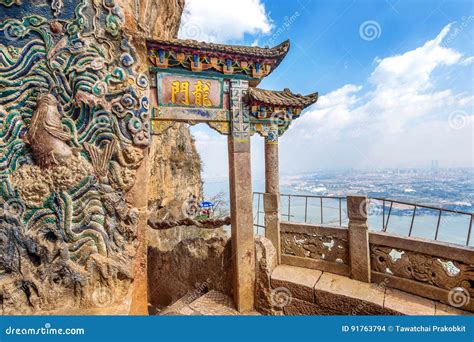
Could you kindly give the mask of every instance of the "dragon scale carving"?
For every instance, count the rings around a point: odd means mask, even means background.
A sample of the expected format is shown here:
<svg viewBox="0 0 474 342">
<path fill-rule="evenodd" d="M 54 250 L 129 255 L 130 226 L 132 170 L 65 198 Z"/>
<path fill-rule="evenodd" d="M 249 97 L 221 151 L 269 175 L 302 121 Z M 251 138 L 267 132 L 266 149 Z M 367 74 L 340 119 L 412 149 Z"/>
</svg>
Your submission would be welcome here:
<svg viewBox="0 0 474 342">
<path fill-rule="evenodd" d="M 0 6 L 0 159 L 0 289 L 2 314 L 32 313 L 71 307 L 95 307 L 122 303 L 134 276 L 132 261 L 136 252 L 137 210 L 125 201 L 125 194 L 134 185 L 135 173 L 143 158 L 143 148 L 149 144 L 148 76 L 136 72 L 138 59 L 129 39 L 121 28 L 125 20 L 120 7 L 113 0 L 43 1 L 2 1 Z M 36 3 L 48 4 L 48 11 Z"/>
</svg>

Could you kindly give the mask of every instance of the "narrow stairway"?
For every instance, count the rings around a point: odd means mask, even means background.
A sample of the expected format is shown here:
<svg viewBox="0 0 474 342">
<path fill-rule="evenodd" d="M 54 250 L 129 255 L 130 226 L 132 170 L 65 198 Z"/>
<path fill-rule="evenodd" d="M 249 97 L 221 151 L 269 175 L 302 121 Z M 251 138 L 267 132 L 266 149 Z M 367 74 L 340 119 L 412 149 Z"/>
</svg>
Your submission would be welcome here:
<svg viewBox="0 0 474 342">
<path fill-rule="evenodd" d="M 194 291 L 189 292 L 184 296 L 174 303 L 160 311 L 157 315 L 183 315 L 187 316 L 196 315 L 239 315 L 239 312 L 235 308 L 232 298 L 220 292 L 213 290 L 211 290 L 204 294 Z"/>
</svg>

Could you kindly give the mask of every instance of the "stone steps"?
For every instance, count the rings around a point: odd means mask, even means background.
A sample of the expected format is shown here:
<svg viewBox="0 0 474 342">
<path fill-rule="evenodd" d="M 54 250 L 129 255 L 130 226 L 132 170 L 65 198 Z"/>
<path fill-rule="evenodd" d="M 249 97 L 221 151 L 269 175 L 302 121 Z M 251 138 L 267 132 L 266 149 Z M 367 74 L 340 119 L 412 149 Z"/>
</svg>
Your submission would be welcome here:
<svg viewBox="0 0 474 342">
<path fill-rule="evenodd" d="M 278 265 L 271 274 L 272 304 L 282 309 L 285 314 L 290 315 L 470 315 L 471 313 L 418 296 L 394 289 L 387 288 L 384 284 L 371 284 L 358 281 L 342 276 L 316 270 L 286 265 Z"/>
<path fill-rule="evenodd" d="M 158 315 L 184 315 L 188 316 L 195 315 L 239 315 L 239 312 L 235 308 L 232 298 L 218 291 L 212 290 L 204 294 L 197 294 L 193 291 L 187 294 L 170 306 L 161 311 Z"/>
</svg>

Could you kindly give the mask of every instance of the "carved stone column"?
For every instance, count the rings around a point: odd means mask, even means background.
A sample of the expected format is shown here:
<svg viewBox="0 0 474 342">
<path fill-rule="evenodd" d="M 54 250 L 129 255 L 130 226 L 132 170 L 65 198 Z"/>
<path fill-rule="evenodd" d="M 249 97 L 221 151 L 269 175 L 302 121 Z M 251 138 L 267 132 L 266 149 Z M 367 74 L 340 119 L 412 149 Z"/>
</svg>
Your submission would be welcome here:
<svg viewBox="0 0 474 342">
<path fill-rule="evenodd" d="M 349 247 L 351 266 L 351 277 L 354 279 L 370 283 L 371 279 L 371 274 L 368 231 L 367 218 L 367 208 L 368 202 L 366 196 L 347 196 L 347 205 L 349 221 Z"/>
<path fill-rule="evenodd" d="M 279 174 L 279 162 L 278 139 L 278 132 L 272 129 L 265 138 L 265 188 L 264 201 L 265 223 L 265 236 L 271 241 L 275 248 L 277 253 L 277 261 L 279 265 L 281 261 L 280 230 L 280 207 Z"/>
<path fill-rule="evenodd" d="M 231 216 L 232 221 L 231 225 L 233 260 L 233 293 L 235 305 L 240 312 L 250 311 L 254 309 L 255 256 L 255 249 L 253 233 L 252 192 L 250 142 L 250 133 L 249 112 L 243 100 L 248 87 L 248 81 L 232 80 L 230 85 L 231 103 L 231 132 L 228 137 L 228 141 L 230 192 Z"/>
</svg>

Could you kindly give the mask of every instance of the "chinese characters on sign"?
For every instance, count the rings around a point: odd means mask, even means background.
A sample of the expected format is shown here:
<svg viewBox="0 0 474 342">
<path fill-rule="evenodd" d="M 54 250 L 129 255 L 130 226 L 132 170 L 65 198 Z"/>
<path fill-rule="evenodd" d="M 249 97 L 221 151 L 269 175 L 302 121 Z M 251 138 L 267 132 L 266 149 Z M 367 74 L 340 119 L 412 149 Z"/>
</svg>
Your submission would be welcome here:
<svg viewBox="0 0 474 342">
<path fill-rule="evenodd" d="M 164 75 L 159 79 L 158 83 L 159 101 L 161 105 L 165 105 L 189 107 L 197 107 L 218 108 L 222 108 L 222 93 L 223 89 L 220 81 L 215 79 L 207 79 L 178 76 Z"/>
<path fill-rule="evenodd" d="M 194 101 L 193 105 L 197 106 L 212 107 L 212 102 L 209 98 L 211 86 L 211 82 L 198 80 L 194 85 L 194 91 L 191 92 L 194 96 Z M 172 82 L 172 97 L 171 102 L 174 104 L 182 104 L 188 106 L 190 105 L 189 94 L 190 81 L 179 81 L 177 80 Z M 183 93 L 183 98 L 180 103 L 177 99 L 177 96 L 179 93 Z"/>
</svg>

